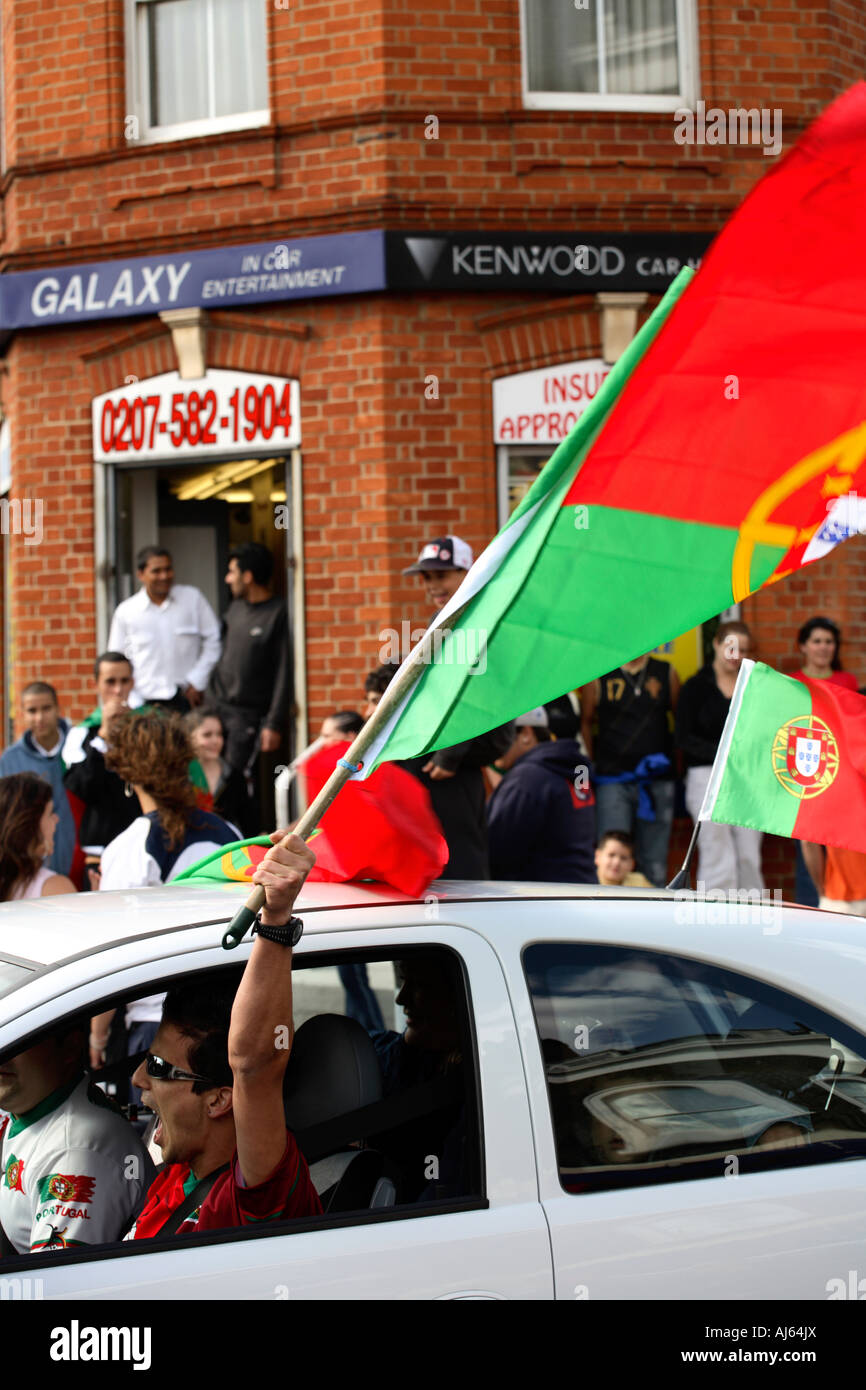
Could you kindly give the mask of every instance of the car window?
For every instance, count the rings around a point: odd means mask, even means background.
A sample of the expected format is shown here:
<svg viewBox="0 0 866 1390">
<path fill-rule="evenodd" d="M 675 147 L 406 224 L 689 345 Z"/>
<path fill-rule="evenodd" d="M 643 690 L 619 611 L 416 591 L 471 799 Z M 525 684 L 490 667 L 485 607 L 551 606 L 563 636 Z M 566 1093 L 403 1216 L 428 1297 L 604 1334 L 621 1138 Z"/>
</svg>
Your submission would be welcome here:
<svg viewBox="0 0 866 1390">
<path fill-rule="evenodd" d="M 573 1193 L 630 1185 L 737 1174 L 767 1168 L 866 1156 L 866 1042 L 846 1025 L 792 995 L 718 967 L 652 952 L 565 943 L 540 943 L 525 949 L 524 962 L 544 1064 L 562 1187 Z"/>
<path fill-rule="evenodd" d="M 454 952 L 435 946 L 406 948 L 398 958 L 386 951 L 296 956 L 293 973 L 294 1034 L 284 1084 L 286 1125 L 295 1135 L 322 1205 L 321 1220 L 353 1213 L 366 1220 L 401 1212 L 407 1215 L 439 1205 L 447 1211 L 455 1201 L 484 1200 L 474 1043 L 463 964 Z M 141 1097 L 131 1094 L 129 1079 L 151 1043 L 142 1037 L 142 1008 L 172 983 L 163 976 L 132 994 L 108 999 L 93 1009 L 100 1018 L 114 1013 L 106 1061 L 94 1077 L 144 1139 L 155 1163 L 161 1162 L 146 1088 Z M 184 978 L 215 991 L 236 985 L 242 971 L 236 964 Z M 128 1246 L 129 1251 L 149 1245 L 147 1240 Z"/>
</svg>

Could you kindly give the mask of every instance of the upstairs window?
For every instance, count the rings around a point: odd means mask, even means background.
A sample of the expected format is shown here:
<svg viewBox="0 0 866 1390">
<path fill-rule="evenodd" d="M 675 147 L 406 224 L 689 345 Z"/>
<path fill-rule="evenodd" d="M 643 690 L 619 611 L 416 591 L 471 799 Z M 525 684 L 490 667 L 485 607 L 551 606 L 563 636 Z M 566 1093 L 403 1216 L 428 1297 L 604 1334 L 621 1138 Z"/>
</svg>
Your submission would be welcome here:
<svg viewBox="0 0 866 1390">
<path fill-rule="evenodd" d="M 130 111 L 125 132 L 130 143 L 175 140 L 266 124 L 269 120 L 265 0 L 127 0 L 127 31 Z"/>
<path fill-rule="evenodd" d="M 524 105 L 531 108 L 668 111 L 693 104 L 695 94 L 696 59 L 693 0 L 521 0 Z"/>
</svg>

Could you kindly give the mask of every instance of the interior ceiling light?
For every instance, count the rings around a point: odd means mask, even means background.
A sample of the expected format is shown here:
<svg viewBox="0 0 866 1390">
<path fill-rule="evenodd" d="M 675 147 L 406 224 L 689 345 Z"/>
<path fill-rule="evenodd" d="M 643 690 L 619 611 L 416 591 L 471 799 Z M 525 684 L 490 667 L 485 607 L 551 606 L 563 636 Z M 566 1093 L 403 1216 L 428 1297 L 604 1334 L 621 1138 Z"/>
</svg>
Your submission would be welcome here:
<svg viewBox="0 0 866 1390">
<path fill-rule="evenodd" d="M 231 487 L 265 471 L 273 469 L 276 460 L 272 459 L 238 460 L 216 466 L 201 474 L 181 479 L 171 484 L 171 491 L 181 501 L 204 500 L 211 498 Z"/>
</svg>

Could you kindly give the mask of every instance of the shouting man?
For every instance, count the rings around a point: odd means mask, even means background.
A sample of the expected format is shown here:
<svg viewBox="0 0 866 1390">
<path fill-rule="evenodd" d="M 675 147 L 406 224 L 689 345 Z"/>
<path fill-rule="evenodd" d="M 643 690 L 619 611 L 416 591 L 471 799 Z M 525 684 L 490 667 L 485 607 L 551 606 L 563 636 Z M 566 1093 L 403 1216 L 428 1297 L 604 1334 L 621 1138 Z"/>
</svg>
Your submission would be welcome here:
<svg viewBox="0 0 866 1390">
<path fill-rule="evenodd" d="M 236 993 L 216 988 L 212 979 L 177 987 L 166 996 L 161 1024 L 149 1052 L 132 1079 L 159 1118 L 153 1141 L 162 1149 L 164 1162 L 131 1235 L 135 1239 L 319 1214 L 321 1207 L 305 1161 L 284 1121 L 283 1084 L 292 1038 L 292 949 L 302 933 L 300 920 L 292 916 L 292 906 L 316 858 L 301 839 L 292 835 L 287 848 L 277 845 L 285 831 L 272 834 L 273 845 L 251 879 L 264 887 L 266 899 L 252 951 Z"/>
</svg>

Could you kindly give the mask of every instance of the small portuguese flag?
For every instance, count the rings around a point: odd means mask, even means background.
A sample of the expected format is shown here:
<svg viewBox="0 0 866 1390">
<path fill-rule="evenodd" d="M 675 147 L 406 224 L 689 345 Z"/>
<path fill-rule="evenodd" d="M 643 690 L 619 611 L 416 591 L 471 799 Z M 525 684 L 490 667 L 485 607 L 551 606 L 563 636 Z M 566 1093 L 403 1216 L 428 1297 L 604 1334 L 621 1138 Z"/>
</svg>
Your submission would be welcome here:
<svg viewBox="0 0 866 1390">
<path fill-rule="evenodd" d="M 76 1175 L 57 1173 L 51 1173 L 39 1179 L 38 1186 L 40 1202 L 46 1202 L 53 1199 L 66 1203 L 81 1203 L 93 1201 L 95 1179 L 88 1175 Z"/>
<path fill-rule="evenodd" d="M 699 820 L 738 825 L 821 844 L 866 851 L 866 698 L 826 680 L 792 679 L 751 660 L 743 660 Z"/>
</svg>

